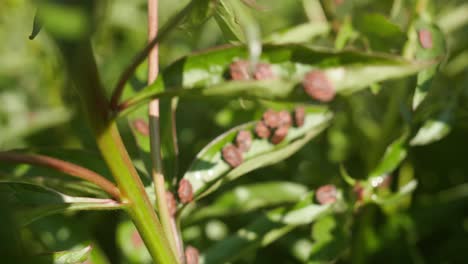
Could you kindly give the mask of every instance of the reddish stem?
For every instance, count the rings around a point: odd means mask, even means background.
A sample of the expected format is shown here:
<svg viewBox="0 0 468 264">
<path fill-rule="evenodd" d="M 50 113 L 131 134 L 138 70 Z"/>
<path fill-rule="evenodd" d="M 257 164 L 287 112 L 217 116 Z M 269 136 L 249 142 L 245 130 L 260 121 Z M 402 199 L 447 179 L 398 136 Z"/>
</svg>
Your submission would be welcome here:
<svg viewBox="0 0 468 264">
<path fill-rule="evenodd" d="M 35 154 L 25 154 L 10 152 L 0 152 L 0 161 L 5 161 L 19 163 L 24 163 L 39 166 L 50 168 L 64 173 L 69 175 L 86 180 L 95 184 L 110 195 L 116 199 L 120 201 L 120 192 L 118 188 L 111 182 L 102 176 L 93 171 L 75 164 L 54 158 L 47 156 Z"/>
</svg>

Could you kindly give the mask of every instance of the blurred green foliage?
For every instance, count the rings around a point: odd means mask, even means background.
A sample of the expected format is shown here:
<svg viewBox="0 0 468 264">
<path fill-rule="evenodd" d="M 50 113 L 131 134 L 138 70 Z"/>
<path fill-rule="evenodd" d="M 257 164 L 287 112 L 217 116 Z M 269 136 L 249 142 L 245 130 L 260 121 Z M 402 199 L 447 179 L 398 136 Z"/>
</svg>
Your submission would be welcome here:
<svg viewBox="0 0 468 264">
<path fill-rule="evenodd" d="M 330 31 L 324 30 L 322 36 L 305 39 L 314 45 L 384 52 L 400 55 L 413 48 L 404 46 L 414 37 L 410 31 L 415 8 L 420 3 L 427 4 L 422 20 L 431 21 L 441 29 L 448 51 L 431 83 L 425 100 L 412 113 L 412 96 L 419 76 L 381 83 L 368 90 L 335 101 L 332 106 L 336 113 L 331 127 L 287 160 L 252 172 L 223 186 L 196 205 L 201 208 L 195 218 L 183 225 L 183 239 L 203 252 L 242 227 L 264 220 L 262 212 L 255 204 L 235 215 L 220 213 L 222 206 L 234 206 L 236 188 L 269 182 L 293 182 L 312 190 L 322 185 L 332 183 L 340 188 L 346 198 L 352 197 L 353 187 L 346 184 L 340 172 L 341 164 L 354 179 L 363 181 L 376 170 L 389 145 L 406 133 L 416 134 L 418 128 L 424 125 L 426 137 L 413 138 L 412 145 L 421 145 L 407 148 L 403 162 L 398 168 L 391 167 L 390 186 L 376 190 L 382 193 L 396 191 L 416 178 L 418 185 L 412 196 L 399 197 L 398 202 L 381 206 L 370 204 L 323 218 L 314 224 L 302 226 L 257 251 L 252 250 L 238 257 L 236 263 L 465 263 L 468 257 L 468 107 L 468 2 L 461 0 L 322 0 L 258 0 L 254 13 L 264 37 L 304 23 L 328 23 Z M 29 40 L 36 9 L 30 0 L 1 0 L 0 8 L 0 150 L 29 148 L 37 151 L 52 148 L 96 149 L 91 133 L 79 111 L 78 97 L 67 78 L 55 45 L 46 32 L 40 32 L 33 41 Z M 0 208 L 1 236 L 23 240 L 31 253 L 82 249 L 92 243 L 91 263 L 142 263 L 148 260 L 146 253 L 136 256 L 132 248 L 140 244 L 129 221 L 119 212 L 92 212 L 70 213 L 43 218 L 14 234 L 4 225 L 15 225 L 8 217 L 7 209 Z M 121 72 L 146 42 L 146 0 L 108 0 L 99 4 L 98 27 L 94 29 L 93 43 L 103 84 L 110 94 Z M 216 137 L 234 126 L 258 119 L 270 103 L 243 99 L 198 101 L 183 98 L 178 102 L 177 123 L 180 156 L 179 172 L 186 171 L 197 153 Z M 176 29 L 160 47 L 160 68 L 165 68 L 179 57 L 226 42 L 215 20 L 194 18 Z M 83 23 L 86 19 L 73 11 L 56 16 L 57 32 L 71 38 L 87 29 Z M 161 25 L 189 1 L 160 0 Z M 22 168 L 0 164 L 0 178 L 19 172 Z M 131 154 L 139 155 L 127 127 L 123 132 Z M 14 243 L 4 247 L 2 242 L 0 253 L 19 250 Z M 277 202 L 262 202 L 264 207 L 273 208 Z M 44 10 L 45 15 L 56 15 L 58 11 Z M 145 72 L 146 65 L 142 65 L 138 72 Z M 298 201 L 292 198 L 283 201 L 289 203 Z"/>
</svg>

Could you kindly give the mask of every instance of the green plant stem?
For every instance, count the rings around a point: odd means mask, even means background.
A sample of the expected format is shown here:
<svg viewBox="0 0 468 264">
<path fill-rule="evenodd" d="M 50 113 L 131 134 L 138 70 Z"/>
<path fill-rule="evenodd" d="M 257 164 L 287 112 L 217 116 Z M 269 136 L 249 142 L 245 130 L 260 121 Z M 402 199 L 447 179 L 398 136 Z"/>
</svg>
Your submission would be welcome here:
<svg viewBox="0 0 468 264">
<path fill-rule="evenodd" d="M 120 193 L 119 189 L 111 182 L 102 176 L 93 171 L 75 164 L 54 158 L 48 156 L 33 154 L 26 154 L 10 152 L 0 152 L 0 161 L 6 161 L 11 162 L 24 163 L 43 167 L 47 167 L 64 173 L 93 183 L 100 187 L 103 190 L 116 199 L 121 201 Z"/>
<path fill-rule="evenodd" d="M 160 132 L 159 101 L 158 99 L 153 99 L 149 104 L 150 139 L 150 146 L 152 161 L 152 174 L 156 197 L 156 202 L 161 223 L 174 254 L 178 257 L 179 262 L 183 260 L 176 244 L 176 235 L 175 231 L 172 227 L 173 217 L 169 211 L 166 195 L 165 180 L 162 168 Z M 150 44 L 152 39 L 157 39 L 158 23 L 158 0 L 148 0 L 148 37 Z M 158 46 L 156 45 L 149 51 L 148 62 L 148 85 L 152 84 L 157 79 L 159 70 L 159 63 Z"/>
<path fill-rule="evenodd" d="M 135 169 L 127 152 L 117 129 L 116 121 L 111 118 L 110 106 L 105 96 L 105 92 L 100 82 L 94 57 L 92 51 L 91 45 L 87 39 L 79 43 L 58 43 L 63 53 L 64 53 L 69 73 L 76 86 L 82 100 L 86 115 L 97 140 L 97 144 L 101 152 L 103 157 L 115 178 L 122 195 L 122 200 L 128 203 L 127 211 L 138 230 L 149 252 L 153 258 L 155 263 L 168 264 L 177 263 L 176 259 L 165 236 L 161 225 L 145 191 L 142 183 Z"/>
<path fill-rule="evenodd" d="M 119 102 L 124 88 L 126 83 L 133 75 L 137 68 L 148 56 L 155 46 L 167 37 L 171 31 L 177 27 L 190 12 L 197 1 L 191 1 L 186 6 L 166 23 L 161 29 L 159 34 L 150 40 L 150 41 L 145 47 L 145 48 L 136 55 L 130 65 L 124 70 L 119 79 L 116 86 L 113 91 L 110 105 L 113 110 L 117 110 L 119 107 Z"/>
</svg>

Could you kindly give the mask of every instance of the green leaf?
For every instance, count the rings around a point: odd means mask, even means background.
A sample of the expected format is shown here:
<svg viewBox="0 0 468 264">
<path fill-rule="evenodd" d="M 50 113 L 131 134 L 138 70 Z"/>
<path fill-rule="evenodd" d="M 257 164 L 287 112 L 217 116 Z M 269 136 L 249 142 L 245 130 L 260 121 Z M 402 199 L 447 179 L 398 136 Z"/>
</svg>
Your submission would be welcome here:
<svg viewBox="0 0 468 264">
<path fill-rule="evenodd" d="M 92 32 L 91 16 L 91 12 L 82 6 L 72 4 L 44 2 L 41 2 L 39 7 L 40 11 L 38 14 L 41 23 L 48 32 L 60 38 L 67 40 L 77 40 Z"/>
<path fill-rule="evenodd" d="M 331 118 L 332 114 L 322 109 L 308 108 L 304 125 L 301 127 L 291 127 L 285 140 L 276 146 L 265 139 L 254 138 L 250 150 L 243 154 L 244 161 L 241 165 L 233 169 L 222 159 L 221 152 L 223 147 L 233 141 L 238 132 L 242 130 L 254 131 L 255 122 L 250 123 L 236 127 L 219 136 L 203 149 L 199 153 L 190 167 L 183 177 L 191 183 L 196 199 L 213 191 L 217 188 L 224 182 L 233 180 L 253 170 L 276 163 L 289 157 L 296 152 L 319 133 L 326 128 Z"/>
<path fill-rule="evenodd" d="M 79 249 L 84 251 L 84 248 L 92 247 L 89 252 L 87 261 L 96 264 L 108 264 L 110 263 L 100 245 L 93 237 L 92 232 L 89 228 L 90 221 L 86 218 L 81 217 L 77 217 L 73 215 L 51 215 L 46 218 L 40 219 L 28 225 L 27 229 L 34 233 L 38 243 L 41 243 L 44 247 L 46 252 L 52 253 L 53 251 L 52 258 L 55 253 L 72 253 Z M 33 260 L 27 263 L 35 263 Z M 50 261 L 45 263 L 51 263 Z"/>
<path fill-rule="evenodd" d="M 265 246 L 273 242 L 302 224 L 309 224 L 319 218 L 332 212 L 330 204 L 321 206 L 310 204 L 314 194 L 310 195 L 291 209 L 281 208 L 272 210 L 258 218 L 246 227 L 239 230 L 233 235 L 219 242 L 202 254 L 203 263 L 209 264 L 214 263 L 224 263 L 232 261 L 257 248 Z M 303 216 L 302 221 L 291 221 L 283 219 L 299 219 Z"/>
<path fill-rule="evenodd" d="M 44 109 L 38 110 L 30 114 L 28 119 L 23 115 L 11 116 L 11 123 L 5 126 L 0 126 L 0 130 L 2 131 L 2 135 L 0 138 L 0 146 L 7 144 L 10 141 L 29 136 L 39 131 L 68 122 L 72 116 L 72 112 L 64 108 L 53 108 L 49 109 Z"/>
<path fill-rule="evenodd" d="M 328 34 L 330 30 L 330 26 L 325 22 L 315 22 L 313 23 L 306 23 L 295 26 L 291 28 L 274 33 L 264 39 L 264 43 L 275 44 L 300 43 L 308 42 L 315 37 Z"/>
<path fill-rule="evenodd" d="M 103 199 L 80 197 L 74 197 L 66 195 L 45 187 L 33 184 L 8 181 L 0 181 L 0 196 L 5 204 L 6 203 L 15 208 L 20 224 L 25 225 L 37 219 L 48 215 L 66 211 L 89 210 L 114 210 L 122 208 L 124 206 L 111 199 Z"/>
<path fill-rule="evenodd" d="M 451 130 L 450 122 L 453 118 L 452 113 L 453 109 L 450 107 L 447 109 L 435 119 L 430 119 L 426 121 L 423 125 L 417 132 L 415 136 L 410 140 L 410 145 L 414 146 L 418 146 L 425 145 L 432 143 L 441 139 L 448 135 Z"/>
<path fill-rule="evenodd" d="M 242 96 L 254 99 L 292 100 L 306 102 L 312 102 L 311 98 L 299 86 L 305 73 L 316 68 L 322 69 L 333 84 L 338 94 L 347 95 L 365 88 L 374 83 L 410 75 L 430 66 L 430 63 L 412 63 L 397 57 L 346 50 L 338 51 L 303 45 L 292 44 L 288 45 L 264 45 L 261 61 L 270 63 L 276 80 L 252 81 L 229 81 L 226 75 L 229 71 L 229 66 L 234 60 L 247 58 L 248 54 L 243 46 L 231 46 L 194 54 L 183 58 L 167 68 L 158 79 L 156 83 L 145 88 L 136 95 L 123 103 L 122 107 L 131 107 L 147 102 L 150 98 L 163 97 L 198 97 L 235 98 Z"/>
<path fill-rule="evenodd" d="M 468 16 L 466 16 L 466 15 L 468 11 L 468 3 L 464 3 L 464 4 L 461 3 L 456 5 L 456 6 L 441 14 L 438 19 L 437 24 L 442 28 L 445 33 L 451 33 L 461 28 L 467 24 L 468 24 Z"/>
<path fill-rule="evenodd" d="M 354 21 L 354 25 L 357 30 L 365 36 L 366 36 L 372 49 L 375 50 L 384 51 L 399 50 L 403 45 L 406 40 L 406 36 L 404 32 L 400 28 L 400 27 L 390 21 L 384 16 L 380 14 L 374 13 L 376 14 L 366 14 L 355 16 Z"/>
<path fill-rule="evenodd" d="M 379 197 L 377 196 L 373 197 L 373 201 L 380 205 L 389 206 L 393 205 L 397 203 L 402 199 L 406 197 L 411 194 L 414 190 L 416 190 L 418 184 L 417 180 L 413 179 L 403 186 L 395 193 L 389 196 L 385 197 Z"/>
<path fill-rule="evenodd" d="M 92 249 L 91 245 L 86 247 L 78 250 L 77 250 L 58 252 L 54 253 L 54 264 L 76 264 L 85 262 L 88 258 Z"/>
<path fill-rule="evenodd" d="M 370 174 L 370 182 L 374 178 L 384 176 L 390 173 L 395 170 L 406 157 L 407 153 L 407 143 L 408 133 L 404 133 L 403 135 L 388 146 L 382 158 L 379 163 L 376 167 Z"/>
<path fill-rule="evenodd" d="M 421 19 L 415 21 L 412 27 L 416 35 L 425 30 L 429 32 L 432 44 L 430 48 L 424 48 L 418 35 L 418 40 L 415 49 L 415 59 L 423 61 L 432 61 L 430 60 L 441 62 L 446 53 L 446 47 L 445 38 L 442 32 L 436 25 L 427 22 Z M 417 76 L 417 84 L 413 100 L 413 109 L 416 109 L 426 97 L 429 90 L 432 84 L 432 80 L 438 71 L 439 63 L 438 63 L 420 72 Z"/>
<path fill-rule="evenodd" d="M 269 182 L 246 185 L 237 187 L 223 194 L 211 204 L 189 213 L 183 222 L 185 223 L 189 222 L 192 223 L 206 218 L 225 217 L 232 215 L 241 214 L 261 208 L 299 201 L 306 193 L 308 189 L 304 186 L 296 183 L 275 181 L 276 182 Z"/>
<path fill-rule="evenodd" d="M 346 223 L 346 219 L 342 216 L 333 216 L 329 215 L 320 219 L 313 225 L 312 234 L 314 241 L 307 263 L 327 263 L 332 262 L 338 258 L 348 246 L 350 241 L 350 235 Z"/>
</svg>

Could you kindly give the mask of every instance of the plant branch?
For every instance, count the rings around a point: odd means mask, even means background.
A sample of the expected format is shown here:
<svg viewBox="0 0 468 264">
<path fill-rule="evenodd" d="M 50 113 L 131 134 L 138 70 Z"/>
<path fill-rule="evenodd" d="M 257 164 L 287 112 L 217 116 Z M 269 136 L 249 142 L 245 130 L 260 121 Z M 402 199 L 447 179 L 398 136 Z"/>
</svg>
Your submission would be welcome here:
<svg viewBox="0 0 468 264">
<path fill-rule="evenodd" d="M 159 103 L 159 99 L 152 99 L 149 103 L 150 139 L 151 144 L 150 145 L 152 161 L 152 174 L 156 197 L 156 202 L 161 223 L 167 238 L 175 255 L 178 256 L 179 261 L 181 261 L 181 255 L 176 244 L 176 235 L 172 226 L 172 217 L 169 211 L 165 185 L 165 179 L 163 174 L 162 165 L 160 131 L 160 124 Z M 158 0 L 148 0 L 148 38 L 151 44 L 151 39 L 157 39 L 158 29 Z M 156 45 L 149 51 L 148 60 L 148 85 L 150 85 L 157 79 L 159 70 L 159 65 L 158 46 Z"/>
<path fill-rule="evenodd" d="M 67 64 L 69 74 L 75 84 L 82 101 L 84 110 L 96 139 L 98 147 L 111 172 L 114 177 L 121 192 L 122 200 L 128 203 L 127 211 L 139 232 L 147 248 L 155 263 L 168 264 L 178 263 L 165 236 L 162 227 L 146 193 L 142 182 L 129 156 L 118 131 L 116 122 L 110 111 L 110 106 L 107 100 L 104 88 L 101 84 L 96 64 L 89 39 L 84 39 L 79 42 L 58 43 Z"/>
<path fill-rule="evenodd" d="M 110 104 L 111 109 L 117 110 L 119 103 L 121 97 L 126 83 L 133 75 L 139 65 L 145 60 L 156 45 L 165 39 L 172 30 L 178 26 L 193 7 L 195 1 L 192 1 L 173 17 L 160 29 L 159 34 L 153 37 L 147 44 L 144 49 L 137 54 L 133 59 L 131 63 L 121 74 L 116 86 L 113 91 Z"/>
<path fill-rule="evenodd" d="M 93 171 L 75 164 L 47 156 L 34 154 L 26 154 L 10 152 L 0 152 L 0 161 L 5 161 L 19 163 L 24 163 L 39 166 L 50 168 L 78 178 L 86 180 L 95 184 L 110 195 L 119 201 L 121 198 L 119 189 L 111 182 L 102 176 Z"/>
</svg>

